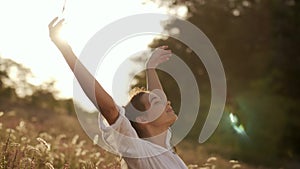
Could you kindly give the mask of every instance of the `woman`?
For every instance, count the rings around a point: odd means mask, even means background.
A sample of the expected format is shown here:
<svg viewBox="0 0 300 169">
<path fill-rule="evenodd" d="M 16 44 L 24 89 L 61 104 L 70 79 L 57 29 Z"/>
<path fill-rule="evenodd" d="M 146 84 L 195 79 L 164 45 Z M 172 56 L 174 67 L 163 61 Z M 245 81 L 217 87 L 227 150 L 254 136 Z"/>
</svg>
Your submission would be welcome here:
<svg viewBox="0 0 300 169">
<path fill-rule="evenodd" d="M 77 58 L 68 44 L 59 38 L 59 30 L 61 29 L 64 19 L 57 22 L 58 18 L 56 18 L 49 23 L 50 38 L 61 52 L 85 93 L 101 113 L 99 116 L 99 121 L 103 139 L 113 151 L 120 154 L 126 162 L 129 168 L 136 169 L 186 169 L 187 167 L 177 154 L 173 152 L 170 142 L 170 134 L 169 127 L 176 121 L 177 117 L 172 108 L 170 101 L 167 101 L 155 69 L 158 65 L 168 60 L 172 53 L 171 50 L 167 50 L 168 46 L 161 46 L 154 51 L 147 63 L 147 70 L 146 70 L 148 90 L 137 91 L 128 104 L 124 107 L 117 106 L 113 99 L 104 89 Z M 108 125 L 104 124 L 104 119 L 107 121 Z"/>
</svg>

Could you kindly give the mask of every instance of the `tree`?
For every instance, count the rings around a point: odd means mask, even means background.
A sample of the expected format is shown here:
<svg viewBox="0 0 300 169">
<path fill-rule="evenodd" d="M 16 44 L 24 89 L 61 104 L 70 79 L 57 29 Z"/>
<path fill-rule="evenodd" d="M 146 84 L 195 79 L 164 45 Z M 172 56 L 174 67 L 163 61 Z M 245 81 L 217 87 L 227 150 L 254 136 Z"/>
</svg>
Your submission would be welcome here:
<svg viewBox="0 0 300 169">
<path fill-rule="evenodd" d="M 286 1 L 277 0 L 273 1 L 250 1 L 245 0 L 211 1 L 173 0 L 175 1 L 154 1 L 162 5 L 168 6 L 171 12 L 176 14 L 182 6 L 187 8 L 187 20 L 199 28 L 207 35 L 214 45 L 223 63 L 226 75 L 228 88 L 228 96 L 224 116 L 216 132 L 207 144 L 213 144 L 217 152 L 228 156 L 259 164 L 275 165 L 284 161 L 278 159 L 285 159 L 297 161 L 299 157 L 299 136 L 297 132 L 300 128 L 299 105 L 298 107 L 300 93 L 299 87 L 299 50 L 298 46 L 300 38 L 299 19 L 299 4 L 292 0 Z M 192 70 L 197 79 L 201 95 L 201 106 L 196 125 L 189 134 L 189 138 L 196 139 L 205 119 L 210 103 L 210 89 L 209 78 L 203 65 L 186 45 L 172 38 L 154 40 L 150 46 L 154 48 L 167 43 L 174 53 L 182 58 Z M 180 97 L 173 93 L 179 93 L 175 84 L 165 84 L 171 80 L 166 74 L 159 73 L 171 100 L 176 103 L 180 102 Z M 245 128 L 248 139 L 235 132 L 230 123 L 229 113 L 233 113 L 239 117 L 240 122 Z M 171 32 L 174 27 L 178 28 L 174 21 L 164 27 L 166 31 Z M 143 85 L 144 81 L 139 77 L 138 81 Z"/>
</svg>

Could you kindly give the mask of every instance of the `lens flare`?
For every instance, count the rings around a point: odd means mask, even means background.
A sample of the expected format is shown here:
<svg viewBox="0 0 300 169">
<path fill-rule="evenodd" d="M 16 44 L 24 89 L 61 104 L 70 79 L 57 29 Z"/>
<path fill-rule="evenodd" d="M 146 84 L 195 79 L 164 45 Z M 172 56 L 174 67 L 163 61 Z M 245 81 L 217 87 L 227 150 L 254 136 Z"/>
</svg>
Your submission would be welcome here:
<svg viewBox="0 0 300 169">
<path fill-rule="evenodd" d="M 243 125 L 241 124 L 239 124 L 238 117 L 232 113 L 230 113 L 229 116 L 231 124 L 231 125 L 235 131 L 239 134 L 243 135 L 247 135 Z"/>
</svg>

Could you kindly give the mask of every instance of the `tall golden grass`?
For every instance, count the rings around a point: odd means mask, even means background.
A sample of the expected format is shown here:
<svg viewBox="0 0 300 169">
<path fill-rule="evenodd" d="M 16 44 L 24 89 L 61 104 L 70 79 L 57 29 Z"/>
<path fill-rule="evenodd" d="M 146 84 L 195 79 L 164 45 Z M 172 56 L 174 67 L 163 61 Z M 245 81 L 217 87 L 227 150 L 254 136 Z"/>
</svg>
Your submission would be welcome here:
<svg viewBox="0 0 300 169">
<path fill-rule="evenodd" d="M 57 133 L 49 133 L 41 130 L 33 123 L 29 121 L 25 121 L 14 116 L 14 122 L 9 118 L 4 119 L 5 113 L 1 112 L 2 119 L 0 125 L 0 139 L 1 143 L 0 148 L 0 169 L 12 169 L 16 168 L 21 169 L 58 169 L 56 168 L 71 169 L 79 168 L 82 169 L 109 169 L 113 168 L 117 169 L 120 168 L 120 158 L 109 153 L 103 150 L 96 145 L 93 145 L 93 142 L 84 138 L 80 138 L 80 136 L 76 134 L 71 137 L 72 133 L 64 134 L 64 130 Z M 13 127 L 6 127 L 12 125 L 7 123 L 15 123 L 15 121 L 19 121 L 17 125 Z"/>
<path fill-rule="evenodd" d="M 0 111 L 0 169 L 74 169 L 117 169 L 121 168 L 121 158 L 108 152 L 93 144 L 93 140 L 89 139 L 80 128 L 76 118 L 71 116 L 65 116 L 50 118 L 46 121 L 40 123 L 38 118 L 33 118 L 25 120 L 16 112 L 13 111 L 5 113 Z M 188 141 L 184 141 L 177 146 L 178 153 L 188 165 L 188 169 L 236 169 L 238 168 L 249 169 L 255 168 L 235 160 L 228 160 L 214 154 L 209 153 L 200 145 Z M 72 130 L 70 130 L 70 125 L 72 126 Z"/>
</svg>

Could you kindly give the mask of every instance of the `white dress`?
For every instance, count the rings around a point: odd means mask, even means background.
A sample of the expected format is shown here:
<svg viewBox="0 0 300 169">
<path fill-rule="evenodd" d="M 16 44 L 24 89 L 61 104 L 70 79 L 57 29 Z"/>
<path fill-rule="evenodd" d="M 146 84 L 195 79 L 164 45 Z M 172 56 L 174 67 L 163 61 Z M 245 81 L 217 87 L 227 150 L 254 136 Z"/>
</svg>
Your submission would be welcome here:
<svg viewBox="0 0 300 169">
<path fill-rule="evenodd" d="M 119 116 L 115 123 L 109 126 L 100 113 L 99 114 L 99 125 L 102 135 L 102 141 L 107 144 L 106 148 L 113 153 L 121 155 L 125 161 L 126 161 L 127 166 L 122 166 L 122 168 L 126 168 L 128 166 L 129 169 L 187 169 L 187 166 L 185 164 L 177 154 L 173 152 L 172 148 L 170 145 L 171 132 L 169 130 L 166 139 L 166 144 L 168 148 L 165 148 L 159 145 L 152 143 L 149 141 L 139 138 L 135 130 L 131 125 L 129 120 L 125 116 L 125 108 L 117 106 L 119 112 Z"/>
</svg>

